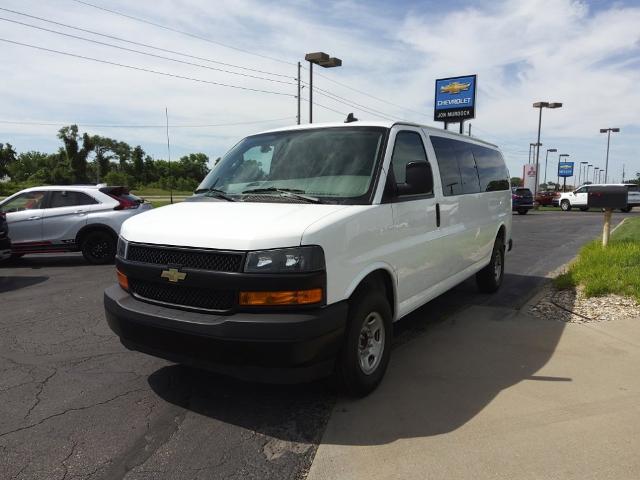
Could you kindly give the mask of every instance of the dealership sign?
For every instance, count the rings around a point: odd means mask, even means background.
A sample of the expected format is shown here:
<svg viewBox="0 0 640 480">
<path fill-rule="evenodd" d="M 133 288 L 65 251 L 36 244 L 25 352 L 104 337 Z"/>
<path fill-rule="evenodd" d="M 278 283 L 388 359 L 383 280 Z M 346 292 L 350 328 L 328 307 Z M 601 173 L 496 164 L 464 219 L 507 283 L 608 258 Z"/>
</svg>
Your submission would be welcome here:
<svg viewBox="0 0 640 480">
<path fill-rule="evenodd" d="M 468 119 L 475 118 L 475 105 L 476 97 L 477 75 L 466 76 L 437 79 L 435 85 L 434 121 L 459 122 Z"/>
<path fill-rule="evenodd" d="M 536 173 L 537 169 L 535 164 L 527 164 L 523 166 L 523 187 L 532 190 L 530 191 L 535 191 L 536 179 Z"/>
<path fill-rule="evenodd" d="M 558 176 L 561 177 L 572 177 L 574 174 L 574 162 L 559 162 L 558 167 Z"/>
</svg>

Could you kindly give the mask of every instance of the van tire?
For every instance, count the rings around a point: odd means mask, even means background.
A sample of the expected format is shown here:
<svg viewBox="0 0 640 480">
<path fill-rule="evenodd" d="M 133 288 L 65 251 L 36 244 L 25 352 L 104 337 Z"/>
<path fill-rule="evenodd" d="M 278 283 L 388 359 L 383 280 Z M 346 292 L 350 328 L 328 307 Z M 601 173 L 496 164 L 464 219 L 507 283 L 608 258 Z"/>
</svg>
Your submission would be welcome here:
<svg viewBox="0 0 640 480">
<path fill-rule="evenodd" d="M 483 293 L 493 293 L 498 290 L 502 283 L 504 275 L 504 269 L 505 249 L 503 240 L 501 238 L 497 238 L 495 242 L 489 264 L 476 274 L 476 283 L 479 291 Z"/>
<path fill-rule="evenodd" d="M 516 211 L 518 212 L 518 214 L 522 215 L 526 215 L 528 213 L 528 209 L 520 209 Z"/>
<path fill-rule="evenodd" d="M 632 209 L 633 207 L 632 206 L 628 206 L 622 209 L 619 210 L 624 213 L 629 213 Z"/>
<path fill-rule="evenodd" d="M 82 253 L 87 262 L 96 265 L 106 264 L 114 261 L 116 250 L 116 240 L 109 232 L 102 230 L 98 230 L 87 234 L 82 241 L 81 248 Z"/>
<path fill-rule="evenodd" d="M 589 207 L 580 207 L 580 211 L 583 211 L 584 212 L 589 210 Z"/>
<path fill-rule="evenodd" d="M 356 292 L 350 301 L 348 319 L 343 345 L 337 359 L 335 375 L 336 382 L 341 390 L 351 396 L 358 397 L 364 397 L 375 389 L 381 381 L 389 363 L 393 333 L 391 308 L 384 292 L 381 288 L 369 289 L 365 287 Z M 361 347 L 366 340 L 369 345 L 370 357 L 365 359 L 366 351 Z M 371 363 L 372 371 L 365 371 L 367 362 Z M 374 353 L 380 348 L 378 355 Z"/>
<path fill-rule="evenodd" d="M 570 211 L 571 209 L 572 208 L 570 203 L 569 200 L 562 200 L 560 204 L 561 210 L 564 211 Z"/>
</svg>

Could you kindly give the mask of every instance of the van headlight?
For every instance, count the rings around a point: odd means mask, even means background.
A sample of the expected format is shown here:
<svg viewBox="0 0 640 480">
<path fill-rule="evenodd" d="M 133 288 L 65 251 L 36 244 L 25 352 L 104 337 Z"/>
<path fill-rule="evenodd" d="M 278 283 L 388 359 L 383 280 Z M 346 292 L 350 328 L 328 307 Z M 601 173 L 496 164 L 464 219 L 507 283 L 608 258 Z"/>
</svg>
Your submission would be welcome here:
<svg viewBox="0 0 640 480">
<path fill-rule="evenodd" d="M 124 259 L 126 259 L 126 256 L 128 243 L 125 239 L 120 236 L 119 236 L 117 244 L 117 249 L 116 254 L 119 258 Z"/>
<path fill-rule="evenodd" d="M 317 271 L 321 271 L 325 269 L 325 265 L 324 252 L 320 246 L 305 246 L 303 247 L 297 247 L 249 252 L 246 259 L 244 270 L 247 273 L 300 273 Z"/>
</svg>

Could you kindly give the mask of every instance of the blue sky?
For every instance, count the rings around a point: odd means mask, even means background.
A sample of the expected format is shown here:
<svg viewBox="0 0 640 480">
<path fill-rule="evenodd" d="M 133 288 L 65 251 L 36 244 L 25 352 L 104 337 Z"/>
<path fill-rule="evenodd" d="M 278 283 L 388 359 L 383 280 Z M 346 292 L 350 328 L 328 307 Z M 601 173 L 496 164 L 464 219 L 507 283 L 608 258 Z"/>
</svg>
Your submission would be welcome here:
<svg viewBox="0 0 640 480">
<path fill-rule="evenodd" d="M 313 81 L 317 87 L 369 109 L 369 113 L 317 93 L 314 100 L 341 113 L 319 107 L 314 108 L 314 121 L 342 121 L 343 113 L 354 112 L 357 117 L 375 119 L 377 115 L 432 125 L 433 87 L 436 78 L 477 72 L 479 88 L 476 120 L 471 121 L 473 134 L 503 147 L 512 174 L 517 175 L 527 161 L 529 143 L 536 140 L 537 114 L 530 104 L 540 100 L 564 102 L 563 109 L 543 112 L 542 149 L 555 148 L 576 160 L 603 166 L 607 139 L 598 129 L 611 126 L 623 130 L 612 138 L 609 172 L 619 180 L 623 163 L 632 174 L 640 170 L 640 2 L 545 0 L 519 0 L 486 2 L 442 1 L 256 1 L 157 0 L 153 1 L 87 0 L 94 4 L 209 38 L 211 43 L 135 21 L 70 0 L 4 0 L 1 7 L 98 32 L 225 63 L 270 72 L 262 74 L 232 67 L 220 67 L 286 82 L 265 81 L 172 62 L 65 37 L 0 20 L 1 38 L 177 75 L 279 92 L 287 96 L 246 91 L 156 75 L 0 42 L 0 121 L 94 124 L 164 124 L 164 107 L 168 106 L 171 125 L 261 123 L 203 128 L 171 128 L 172 148 L 175 156 L 198 150 L 217 158 L 244 135 L 295 122 L 295 63 L 310 51 L 324 50 L 343 59 L 343 67 L 325 71 Z M 0 124 L 0 142 L 10 142 L 19 150 L 57 150 L 56 126 Z M 148 153 L 161 158 L 167 154 L 163 128 L 80 127 L 84 130 L 142 145 Z M 221 65 L 177 56 L 77 31 L 1 10 L 0 17 L 214 67 Z M 556 155 L 550 155 L 550 168 L 555 169 Z M 356 92 L 330 79 L 364 92 Z M 303 120 L 308 116 L 303 101 Z M 241 52 L 218 43 L 254 53 Z"/>
</svg>

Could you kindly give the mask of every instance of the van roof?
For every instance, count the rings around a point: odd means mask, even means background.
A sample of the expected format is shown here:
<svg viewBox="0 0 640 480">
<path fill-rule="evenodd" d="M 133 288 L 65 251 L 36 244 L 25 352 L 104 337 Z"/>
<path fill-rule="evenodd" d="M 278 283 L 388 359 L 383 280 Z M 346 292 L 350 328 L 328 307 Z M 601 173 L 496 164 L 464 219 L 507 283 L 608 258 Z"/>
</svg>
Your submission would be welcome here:
<svg viewBox="0 0 640 480">
<path fill-rule="evenodd" d="M 447 136 L 454 138 L 458 137 L 462 140 L 474 143 L 480 143 L 491 147 L 498 148 L 496 145 L 472 136 L 463 135 L 452 131 L 425 125 L 409 122 L 380 121 L 374 120 L 359 120 L 350 123 L 336 122 L 331 122 L 307 124 L 295 125 L 277 128 L 264 131 L 258 133 L 270 133 L 286 131 L 314 129 L 319 128 L 333 128 L 338 127 L 347 128 L 356 126 L 369 127 L 376 127 L 391 128 L 397 125 L 417 127 L 424 129 L 426 133 Z"/>
</svg>

